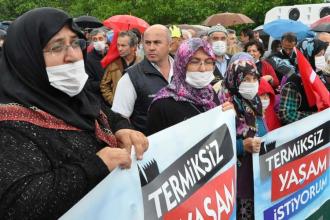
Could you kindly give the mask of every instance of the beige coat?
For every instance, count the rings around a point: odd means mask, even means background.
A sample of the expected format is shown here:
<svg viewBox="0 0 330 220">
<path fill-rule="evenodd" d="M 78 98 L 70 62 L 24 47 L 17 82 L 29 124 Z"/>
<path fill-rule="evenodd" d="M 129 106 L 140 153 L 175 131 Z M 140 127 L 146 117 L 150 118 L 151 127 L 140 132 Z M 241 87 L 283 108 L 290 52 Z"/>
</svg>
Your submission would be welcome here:
<svg viewBox="0 0 330 220">
<path fill-rule="evenodd" d="M 101 81 L 100 86 L 100 90 L 102 95 L 107 102 L 111 105 L 112 105 L 113 100 L 116 88 L 118 82 L 122 76 L 124 71 L 122 63 L 121 58 L 119 57 L 107 66 L 105 73 Z M 133 65 L 141 61 L 142 59 L 138 57 L 137 56 Z"/>
</svg>

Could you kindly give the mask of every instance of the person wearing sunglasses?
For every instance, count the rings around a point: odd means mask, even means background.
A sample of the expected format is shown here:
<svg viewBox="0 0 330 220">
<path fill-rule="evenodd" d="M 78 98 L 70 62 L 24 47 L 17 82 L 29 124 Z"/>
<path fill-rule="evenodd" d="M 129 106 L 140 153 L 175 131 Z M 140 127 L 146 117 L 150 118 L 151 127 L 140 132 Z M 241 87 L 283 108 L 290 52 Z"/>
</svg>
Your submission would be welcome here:
<svg viewBox="0 0 330 220">
<path fill-rule="evenodd" d="M 0 64 L 0 201 L 0 219 L 57 219 L 68 210 L 116 167 L 129 168 L 131 163 L 130 148 L 134 144 L 137 158 L 140 159 L 148 144 L 147 139 L 142 133 L 128 129 L 120 129 L 113 133 L 110 126 L 112 122 L 102 113 L 99 101 L 91 91 L 84 60 L 86 44 L 82 34 L 65 12 L 57 9 L 49 8 L 38 8 L 25 13 L 14 21 L 8 30 L 8 37 L 5 43 Z"/>
</svg>

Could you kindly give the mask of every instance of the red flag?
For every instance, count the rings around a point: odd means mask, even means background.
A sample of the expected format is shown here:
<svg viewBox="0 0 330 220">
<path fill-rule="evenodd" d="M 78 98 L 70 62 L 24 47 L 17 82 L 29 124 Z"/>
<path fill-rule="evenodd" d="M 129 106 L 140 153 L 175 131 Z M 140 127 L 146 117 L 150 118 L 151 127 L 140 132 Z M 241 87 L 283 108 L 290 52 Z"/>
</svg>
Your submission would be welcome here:
<svg viewBox="0 0 330 220">
<path fill-rule="evenodd" d="M 113 30 L 114 34 L 112 41 L 110 45 L 107 53 L 105 57 L 101 60 L 101 64 L 103 68 L 106 68 L 108 65 L 119 57 L 119 53 L 117 47 L 117 41 L 119 32 L 120 32 L 117 26 L 110 24 L 105 25 L 105 26 Z"/>
<path fill-rule="evenodd" d="M 309 106 L 311 107 L 316 105 L 318 109 L 318 111 L 321 111 L 329 107 L 330 107 L 330 94 L 329 92 L 319 77 L 312 68 L 310 64 L 306 58 L 304 56 L 301 51 L 295 48 L 295 49 L 297 56 L 297 60 L 299 71 L 300 72 L 303 85 L 307 98 Z"/>
</svg>

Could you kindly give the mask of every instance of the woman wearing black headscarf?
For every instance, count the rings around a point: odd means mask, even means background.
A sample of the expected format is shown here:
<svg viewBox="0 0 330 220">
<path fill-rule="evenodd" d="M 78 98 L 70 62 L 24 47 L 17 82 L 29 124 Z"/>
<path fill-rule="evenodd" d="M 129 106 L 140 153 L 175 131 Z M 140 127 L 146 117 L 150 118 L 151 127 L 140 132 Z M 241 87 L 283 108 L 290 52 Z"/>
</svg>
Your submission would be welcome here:
<svg viewBox="0 0 330 220">
<path fill-rule="evenodd" d="M 100 105 L 98 100 L 89 89 L 88 77 L 85 71 L 83 58 L 85 43 L 81 34 L 72 22 L 71 18 L 63 11 L 50 8 L 42 8 L 29 11 L 15 20 L 8 31 L 8 37 L 5 43 L 0 62 L 0 212 L 0 219 L 54 219 L 60 216 L 80 199 L 113 169 L 118 166 L 125 168 L 130 166 L 130 156 L 126 149 L 116 148 L 118 142 L 128 145 L 134 144 L 139 158 L 147 145 L 147 140 L 142 134 L 125 129 L 117 131 L 116 136 L 111 133 L 107 118 L 100 110 Z"/>
</svg>

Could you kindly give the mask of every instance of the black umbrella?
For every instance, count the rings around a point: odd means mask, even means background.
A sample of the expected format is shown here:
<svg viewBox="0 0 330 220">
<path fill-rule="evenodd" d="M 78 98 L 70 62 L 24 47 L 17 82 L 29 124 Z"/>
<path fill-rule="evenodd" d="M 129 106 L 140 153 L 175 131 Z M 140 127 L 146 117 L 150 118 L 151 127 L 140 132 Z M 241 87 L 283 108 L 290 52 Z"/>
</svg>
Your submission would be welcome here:
<svg viewBox="0 0 330 220">
<path fill-rule="evenodd" d="M 329 32 L 330 34 L 330 23 L 322 23 L 324 24 L 320 24 L 316 26 L 312 29 L 312 31 L 319 32 Z"/>
<path fill-rule="evenodd" d="M 79 27 L 83 29 L 88 28 L 98 28 L 103 26 L 102 22 L 97 19 L 96 17 L 90 16 L 81 16 L 79 17 L 74 19 L 74 21 Z"/>
</svg>

